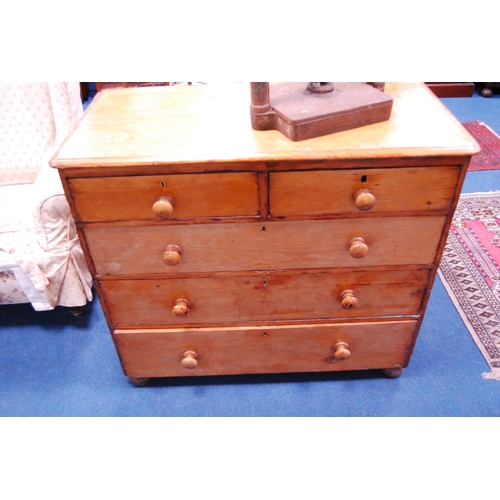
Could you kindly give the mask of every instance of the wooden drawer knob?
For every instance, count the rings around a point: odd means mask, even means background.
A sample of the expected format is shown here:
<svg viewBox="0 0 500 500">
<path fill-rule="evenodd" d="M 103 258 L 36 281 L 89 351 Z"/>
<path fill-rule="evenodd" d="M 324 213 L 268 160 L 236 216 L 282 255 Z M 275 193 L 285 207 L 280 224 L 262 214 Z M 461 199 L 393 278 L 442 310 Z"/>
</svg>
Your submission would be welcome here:
<svg viewBox="0 0 500 500">
<path fill-rule="evenodd" d="M 163 195 L 158 197 L 156 201 L 153 205 L 152 209 L 156 217 L 163 220 L 169 218 L 173 215 L 174 209 L 174 204 L 173 199 L 167 195 Z"/>
<path fill-rule="evenodd" d="M 175 245 L 168 245 L 165 250 L 162 256 L 162 261 L 167 265 L 171 266 L 175 266 L 179 264 L 181 260 L 181 250 L 179 246 Z"/>
<path fill-rule="evenodd" d="M 349 310 L 354 309 L 358 307 L 358 300 L 354 295 L 354 291 L 352 290 L 344 290 L 340 295 L 342 308 L 346 310 Z"/>
<path fill-rule="evenodd" d="M 363 238 L 359 237 L 355 237 L 350 240 L 349 245 L 350 246 L 349 251 L 350 255 L 355 258 L 362 258 L 366 256 L 368 252 L 368 247 Z"/>
<path fill-rule="evenodd" d="M 187 316 L 190 310 L 189 308 L 189 304 L 187 300 L 182 298 L 178 298 L 180 299 L 176 299 L 173 307 L 172 311 L 175 316 L 180 318 L 185 317 Z"/>
<path fill-rule="evenodd" d="M 359 210 L 363 211 L 367 211 L 371 209 L 375 204 L 376 200 L 374 196 L 369 189 L 365 188 L 361 188 L 355 192 L 353 196 L 355 205 Z"/>
<path fill-rule="evenodd" d="M 351 354 L 350 350 L 348 349 L 349 345 L 345 342 L 338 342 L 333 348 L 334 352 L 334 356 L 335 360 L 340 361 L 350 358 Z"/>
<path fill-rule="evenodd" d="M 181 363 L 183 367 L 189 369 L 193 369 L 197 367 L 198 363 L 196 357 L 197 359 L 197 353 L 193 351 L 187 351 L 185 352 L 184 353 L 184 357 Z"/>
</svg>

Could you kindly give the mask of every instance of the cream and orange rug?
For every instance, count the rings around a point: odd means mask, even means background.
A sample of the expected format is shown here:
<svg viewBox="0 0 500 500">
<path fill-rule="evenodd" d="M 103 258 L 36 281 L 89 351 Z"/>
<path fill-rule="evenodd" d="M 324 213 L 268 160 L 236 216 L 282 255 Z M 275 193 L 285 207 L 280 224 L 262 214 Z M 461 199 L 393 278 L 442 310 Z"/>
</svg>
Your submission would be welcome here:
<svg viewBox="0 0 500 500">
<path fill-rule="evenodd" d="M 475 342 L 491 368 L 491 372 L 482 374 L 484 378 L 500 380 L 500 192 L 462 194 L 454 217 L 438 272 L 446 289 Z"/>
</svg>

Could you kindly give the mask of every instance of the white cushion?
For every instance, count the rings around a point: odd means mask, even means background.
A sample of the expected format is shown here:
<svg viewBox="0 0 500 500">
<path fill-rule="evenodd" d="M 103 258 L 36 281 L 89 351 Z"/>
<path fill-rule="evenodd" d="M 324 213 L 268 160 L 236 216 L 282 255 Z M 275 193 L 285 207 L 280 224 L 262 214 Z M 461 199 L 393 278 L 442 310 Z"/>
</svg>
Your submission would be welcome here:
<svg viewBox="0 0 500 500">
<path fill-rule="evenodd" d="M 78 82 L 22 83 L 0 83 L 0 257 L 10 257 L 0 260 L 4 295 L 0 303 L 14 303 L 28 299 L 36 310 L 53 309 L 56 305 L 79 306 L 92 299 L 92 282 L 57 171 L 48 165 L 50 158 L 83 114 Z M 13 296 L 5 296 L 5 290 L 10 290 Z"/>
<path fill-rule="evenodd" d="M 32 184 L 15 184 L 17 185 L 0 186 L 0 233 L 13 232 L 19 231 L 25 228 L 30 217 L 33 209 L 35 186 Z"/>
<path fill-rule="evenodd" d="M 56 129 L 51 102 L 49 84 L 41 82 L 33 83 L 0 83 L 0 185 L 28 183 L 34 182 L 40 169 L 50 158 L 55 143 Z"/>
</svg>

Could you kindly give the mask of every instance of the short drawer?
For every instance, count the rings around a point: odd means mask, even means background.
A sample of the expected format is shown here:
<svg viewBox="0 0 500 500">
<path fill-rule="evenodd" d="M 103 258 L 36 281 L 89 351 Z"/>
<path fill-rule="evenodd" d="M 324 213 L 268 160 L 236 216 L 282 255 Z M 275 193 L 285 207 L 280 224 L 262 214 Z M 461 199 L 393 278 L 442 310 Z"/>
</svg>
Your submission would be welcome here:
<svg viewBox="0 0 500 500">
<path fill-rule="evenodd" d="M 376 169 L 298 171 L 276 172 L 270 174 L 270 213 L 274 216 L 286 216 L 336 214 L 351 214 L 365 212 L 383 213 L 448 210 L 452 200 L 459 173 L 459 167 L 446 166 L 439 167 L 388 168 Z"/>
<path fill-rule="evenodd" d="M 98 275 L 202 273 L 223 271 L 305 269 L 420 264 L 429 265 L 434 263 L 445 220 L 445 216 L 428 216 L 424 217 L 393 217 L 303 221 L 271 221 L 264 224 L 251 222 L 245 223 L 184 224 L 156 226 L 94 226 L 84 228 L 84 234 Z M 168 247 L 177 246 L 180 253 L 176 265 L 166 265 L 163 260 Z M 366 250 L 366 256 L 352 257 L 355 249 Z"/>
<path fill-rule="evenodd" d="M 148 327 L 202 325 L 226 323 L 243 323 L 281 321 L 346 319 L 350 318 L 418 315 L 429 274 L 428 270 L 404 271 L 332 273 L 311 273 L 296 275 L 266 274 L 262 276 L 228 277 L 217 277 L 147 280 L 102 280 L 101 285 L 104 300 L 111 317 L 111 323 L 116 327 L 128 327 L 135 326 Z"/>
<path fill-rule="evenodd" d="M 403 320 L 390 322 L 356 323 L 309 325 L 308 324 L 277 327 L 173 329 L 169 330 L 114 330 L 112 335 L 125 373 L 132 378 L 262 373 L 336 371 L 345 370 L 381 369 L 407 365 L 417 322 Z"/>
<path fill-rule="evenodd" d="M 69 184 L 80 220 L 86 222 L 140 220 L 161 220 L 152 209 L 160 197 L 171 197 L 174 212 L 167 218 L 172 219 L 223 217 L 254 216 L 259 215 L 258 182 L 256 173 L 243 172 L 237 173 L 190 174 L 154 175 L 113 177 L 77 178 L 69 179 Z"/>
</svg>

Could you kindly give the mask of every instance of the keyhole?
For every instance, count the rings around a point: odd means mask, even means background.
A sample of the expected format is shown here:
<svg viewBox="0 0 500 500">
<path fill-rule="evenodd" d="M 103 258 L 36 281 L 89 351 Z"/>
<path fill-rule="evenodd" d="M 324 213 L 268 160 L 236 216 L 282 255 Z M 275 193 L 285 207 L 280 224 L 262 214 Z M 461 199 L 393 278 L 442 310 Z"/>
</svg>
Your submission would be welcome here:
<svg viewBox="0 0 500 500">
<path fill-rule="evenodd" d="M 266 228 L 264 225 L 262 228 L 262 232 L 266 232 Z"/>
<path fill-rule="evenodd" d="M 365 175 L 364 174 L 361 178 L 361 182 L 365 183 L 367 180 L 367 176 Z"/>
<path fill-rule="evenodd" d="M 162 181 L 160 183 L 162 189 L 165 188 L 165 183 L 166 182 Z"/>
</svg>

